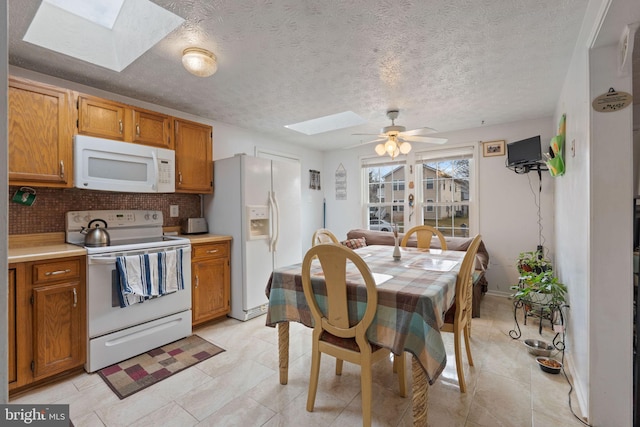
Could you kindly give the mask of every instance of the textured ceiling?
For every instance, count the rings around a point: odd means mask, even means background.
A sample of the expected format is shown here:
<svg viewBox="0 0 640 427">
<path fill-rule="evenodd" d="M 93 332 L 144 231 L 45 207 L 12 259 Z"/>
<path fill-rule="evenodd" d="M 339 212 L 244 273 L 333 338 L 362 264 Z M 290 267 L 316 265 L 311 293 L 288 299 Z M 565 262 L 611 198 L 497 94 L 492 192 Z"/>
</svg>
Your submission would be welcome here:
<svg viewBox="0 0 640 427">
<path fill-rule="evenodd" d="M 284 140 L 323 150 L 352 145 L 368 138 L 350 135 L 357 132 L 375 132 L 389 124 L 384 112 L 392 106 L 401 110 L 396 123 L 410 129 L 429 126 L 442 132 L 515 121 L 553 115 L 588 0 L 412 0 L 383 1 L 361 0 L 338 1 L 282 0 L 153 0 L 159 5 L 186 19 L 184 24 L 119 73 L 96 66 L 23 42 L 22 38 L 39 5 L 39 0 L 9 0 L 9 60 L 10 64 L 249 129 Z M 284 125 L 350 110 L 366 119 L 368 124 L 309 137 L 287 129 Z M 183 49 L 190 46 L 205 47 L 218 56 L 218 72 L 210 78 L 198 78 L 184 71 L 180 58 Z"/>
</svg>

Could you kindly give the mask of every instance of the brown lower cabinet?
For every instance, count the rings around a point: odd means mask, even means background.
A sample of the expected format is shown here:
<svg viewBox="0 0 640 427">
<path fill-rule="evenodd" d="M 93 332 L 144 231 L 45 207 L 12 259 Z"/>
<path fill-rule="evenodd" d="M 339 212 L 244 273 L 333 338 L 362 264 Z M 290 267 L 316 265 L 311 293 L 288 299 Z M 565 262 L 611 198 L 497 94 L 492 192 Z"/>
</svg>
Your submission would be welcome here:
<svg viewBox="0 0 640 427">
<path fill-rule="evenodd" d="M 85 286 L 86 256 L 11 264 L 9 268 L 9 390 L 23 389 L 30 385 L 53 376 L 83 366 L 86 356 L 86 307 Z M 15 292 L 11 295 L 12 284 Z"/>
<path fill-rule="evenodd" d="M 223 242 L 192 244 L 192 306 L 193 326 L 225 315 L 230 312 L 230 241 Z"/>
</svg>

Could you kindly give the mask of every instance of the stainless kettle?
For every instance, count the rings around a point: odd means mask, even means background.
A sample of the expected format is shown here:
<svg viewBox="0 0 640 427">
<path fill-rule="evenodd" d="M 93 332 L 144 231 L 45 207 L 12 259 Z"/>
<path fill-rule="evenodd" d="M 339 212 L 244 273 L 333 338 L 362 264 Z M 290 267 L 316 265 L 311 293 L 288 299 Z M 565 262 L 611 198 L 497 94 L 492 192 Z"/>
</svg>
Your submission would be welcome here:
<svg viewBox="0 0 640 427">
<path fill-rule="evenodd" d="M 106 221 L 99 219 L 94 219 L 89 222 L 86 228 L 82 226 L 80 233 L 85 235 L 84 245 L 88 247 L 95 247 L 110 246 L 110 238 L 109 234 L 106 229 L 108 227 Z M 100 228 L 100 225 L 95 222 L 101 222 L 104 224 L 104 228 Z M 92 223 L 96 223 L 95 227 L 91 229 Z"/>
</svg>

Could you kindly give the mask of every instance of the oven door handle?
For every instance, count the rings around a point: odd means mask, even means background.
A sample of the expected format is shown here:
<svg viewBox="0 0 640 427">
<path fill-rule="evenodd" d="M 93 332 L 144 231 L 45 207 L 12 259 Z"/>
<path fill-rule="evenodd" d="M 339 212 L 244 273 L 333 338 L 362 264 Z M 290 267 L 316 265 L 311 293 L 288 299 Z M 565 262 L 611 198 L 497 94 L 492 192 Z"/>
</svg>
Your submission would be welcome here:
<svg viewBox="0 0 640 427">
<path fill-rule="evenodd" d="M 103 258 L 89 257 L 88 260 L 88 264 L 92 265 L 101 264 L 114 264 L 116 259 L 116 256 L 112 256 Z"/>
<path fill-rule="evenodd" d="M 90 255 L 88 258 L 88 264 L 94 265 L 99 264 L 114 264 L 117 257 L 121 256 L 136 255 L 149 254 L 165 252 L 172 250 L 182 249 L 185 254 L 191 254 L 191 247 L 192 246 L 188 245 L 183 246 L 173 247 L 169 249 L 151 250 L 137 250 L 128 252 L 121 252 L 109 254 L 95 255 Z"/>
</svg>

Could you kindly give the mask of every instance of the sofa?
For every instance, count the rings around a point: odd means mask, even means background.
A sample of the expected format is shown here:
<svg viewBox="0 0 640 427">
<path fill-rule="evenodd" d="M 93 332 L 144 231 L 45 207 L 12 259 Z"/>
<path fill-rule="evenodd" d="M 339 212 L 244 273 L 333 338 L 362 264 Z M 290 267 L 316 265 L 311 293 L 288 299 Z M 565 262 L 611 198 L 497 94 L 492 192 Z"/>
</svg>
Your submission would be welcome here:
<svg viewBox="0 0 640 427">
<path fill-rule="evenodd" d="M 472 317 L 480 317 L 480 304 L 482 295 L 486 293 L 488 284 L 485 276 L 485 272 L 489 263 L 489 255 L 483 242 L 481 241 L 476 257 L 476 264 L 473 276 L 473 300 Z M 358 239 L 364 238 L 366 245 L 394 245 L 394 237 L 392 232 L 386 232 L 362 229 L 352 229 L 347 234 L 347 240 Z M 448 250 L 466 251 L 473 239 L 472 237 L 445 237 Z M 439 240 L 434 236 L 430 247 L 439 249 L 441 246 Z M 408 240 L 407 246 L 416 246 L 417 242 L 414 236 Z M 399 239 L 402 240 L 403 234 L 399 233 Z"/>
</svg>

